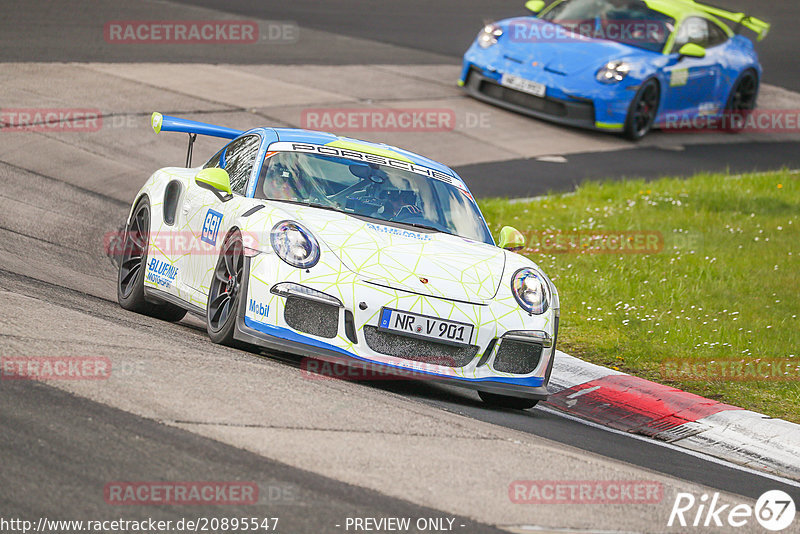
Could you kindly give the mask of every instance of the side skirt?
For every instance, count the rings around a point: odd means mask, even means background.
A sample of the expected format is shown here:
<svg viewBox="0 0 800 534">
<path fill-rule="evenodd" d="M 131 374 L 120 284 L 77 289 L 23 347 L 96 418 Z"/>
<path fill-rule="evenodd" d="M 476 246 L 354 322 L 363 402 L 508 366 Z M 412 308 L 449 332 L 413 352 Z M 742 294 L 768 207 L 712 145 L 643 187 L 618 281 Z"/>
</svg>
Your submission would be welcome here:
<svg viewBox="0 0 800 534">
<path fill-rule="evenodd" d="M 156 303 L 165 302 L 176 305 L 201 318 L 205 319 L 206 314 L 206 310 L 179 298 L 169 293 L 153 288 L 145 286 L 144 288 L 144 292 L 146 300 Z"/>
</svg>

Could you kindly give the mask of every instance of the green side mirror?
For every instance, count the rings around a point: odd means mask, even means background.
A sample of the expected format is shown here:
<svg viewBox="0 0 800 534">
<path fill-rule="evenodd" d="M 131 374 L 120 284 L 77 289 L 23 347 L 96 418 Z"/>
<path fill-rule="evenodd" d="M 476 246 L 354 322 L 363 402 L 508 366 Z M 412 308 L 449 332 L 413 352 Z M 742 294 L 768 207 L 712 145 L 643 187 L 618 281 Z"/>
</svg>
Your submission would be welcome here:
<svg viewBox="0 0 800 534">
<path fill-rule="evenodd" d="M 706 50 L 702 47 L 694 43 L 688 43 L 679 48 L 679 56 L 684 57 L 704 58 L 706 54 Z"/>
<path fill-rule="evenodd" d="M 545 5 L 545 0 L 528 0 L 525 4 L 525 8 L 532 12 L 534 14 L 538 13 L 544 9 Z"/>
<path fill-rule="evenodd" d="M 512 251 L 518 251 L 525 247 L 525 237 L 521 232 L 514 228 L 509 226 L 505 226 L 501 230 L 498 243 L 498 247 Z"/>
<path fill-rule="evenodd" d="M 210 190 L 219 196 L 223 193 L 228 195 L 232 194 L 229 176 L 226 170 L 219 168 L 207 168 L 201 170 L 195 177 L 195 181 L 199 187 Z"/>
</svg>

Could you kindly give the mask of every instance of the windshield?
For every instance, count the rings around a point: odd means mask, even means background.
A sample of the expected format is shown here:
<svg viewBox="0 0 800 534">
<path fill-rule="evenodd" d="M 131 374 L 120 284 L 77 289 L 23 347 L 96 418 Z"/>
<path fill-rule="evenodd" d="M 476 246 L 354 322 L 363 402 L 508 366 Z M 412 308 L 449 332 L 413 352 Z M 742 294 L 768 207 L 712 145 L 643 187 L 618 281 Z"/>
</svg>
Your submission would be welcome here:
<svg viewBox="0 0 800 534">
<path fill-rule="evenodd" d="M 583 36 L 614 41 L 657 52 L 663 51 L 666 41 L 674 30 L 674 19 L 664 14 L 649 8 L 640 0 L 563 0 L 542 14 L 540 18 L 563 26 Z"/>
<path fill-rule="evenodd" d="M 255 194 L 256 198 L 304 203 L 349 214 L 443 232 L 490 244 L 494 244 L 482 216 L 469 193 L 444 181 L 394 167 L 337 157 L 287 151 L 283 152 L 269 152 L 261 171 Z"/>
</svg>

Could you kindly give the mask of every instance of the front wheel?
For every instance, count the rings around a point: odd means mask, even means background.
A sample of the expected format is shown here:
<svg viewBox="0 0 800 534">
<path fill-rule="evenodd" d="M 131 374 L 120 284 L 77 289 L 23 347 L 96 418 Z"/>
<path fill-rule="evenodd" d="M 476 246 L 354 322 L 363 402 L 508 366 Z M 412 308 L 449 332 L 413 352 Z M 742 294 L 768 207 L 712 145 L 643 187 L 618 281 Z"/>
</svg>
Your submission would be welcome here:
<svg viewBox="0 0 800 534">
<path fill-rule="evenodd" d="M 513 397 L 480 391 L 478 391 L 480 398 L 487 404 L 491 406 L 512 409 L 523 410 L 533 408 L 538 402 L 538 400 L 532 399 Z"/>
<path fill-rule="evenodd" d="M 624 131 L 624 136 L 631 140 L 637 141 L 644 137 L 652 128 L 655 121 L 660 99 L 660 90 L 657 82 L 651 79 L 645 82 L 637 92 L 629 108 Z"/>
<path fill-rule="evenodd" d="M 144 294 L 144 279 L 147 262 L 147 251 L 149 239 L 150 215 L 150 207 L 148 198 L 144 198 L 137 203 L 130 221 L 125 228 L 124 245 L 118 272 L 117 295 L 118 301 L 121 307 L 127 310 L 164 320 L 176 322 L 182 319 L 187 311 L 170 303 L 162 303 L 158 304 L 147 301 Z"/>
<path fill-rule="evenodd" d="M 215 343 L 238 348 L 247 348 L 246 344 L 234 340 L 237 313 L 241 296 L 242 279 L 244 267 L 244 249 L 241 235 L 237 229 L 227 237 L 223 245 L 210 285 L 206 313 L 207 331 L 210 338 Z"/>
</svg>

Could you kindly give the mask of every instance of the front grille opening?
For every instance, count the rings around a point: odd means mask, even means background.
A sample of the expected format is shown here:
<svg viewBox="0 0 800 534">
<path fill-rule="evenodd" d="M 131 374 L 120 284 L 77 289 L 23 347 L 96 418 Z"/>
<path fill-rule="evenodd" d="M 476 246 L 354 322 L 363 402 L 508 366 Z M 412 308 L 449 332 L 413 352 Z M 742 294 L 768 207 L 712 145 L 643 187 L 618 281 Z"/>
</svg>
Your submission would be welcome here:
<svg viewBox="0 0 800 534">
<path fill-rule="evenodd" d="M 500 85 L 499 82 L 485 78 L 479 71 L 473 68 L 469 71 L 466 82 L 468 88 L 483 95 L 501 106 L 503 102 L 525 109 L 557 117 L 594 122 L 595 118 L 595 111 L 593 101 L 589 99 L 583 99 L 570 96 L 573 101 L 565 102 L 548 96 L 540 97 Z"/>
<path fill-rule="evenodd" d="M 357 344 L 357 338 L 353 313 L 349 310 L 345 310 L 345 334 L 350 342 Z"/>
<path fill-rule="evenodd" d="M 390 356 L 437 365 L 452 367 L 462 367 L 470 363 L 477 354 L 479 347 L 474 345 L 464 346 L 454 346 L 416 338 L 381 331 L 375 326 L 365 325 L 364 334 L 367 345 L 373 351 Z"/>
<path fill-rule="evenodd" d="M 533 372 L 539 364 L 542 354 L 543 348 L 541 344 L 525 342 L 509 339 L 505 339 L 500 341 L 500 346 L 497 352 L 493 366 L 495 371 L 516 374 L 527 374 Z"/>
<path fill-rule="evenodd" d="M 493 350 L 497 342 L 497 338 L 493 338 L 488 344 L 486 349 L 483 354 L 476 367 L 480 367 L 486 364 L 491 356 Z"/>
<path fill-rule="evenodd" d="M 509 88 L 485 80 L 480 82 L 479 91 L 494 99 L 505 101 L 526 108 L 546 113 L 555 116 L 562 117 L 567 115 L 567 111 L 566 107 L 563 103 L 536 96 Z"/>
<path fill-rule="evenodd" d="M 298 331 L 324 338 L 335 338 L 338 332 L 338 307 L 336 306 L 296 297 L 287 297 L 284 309 L 284 319 L 290 327 Z"/>
</svg>

